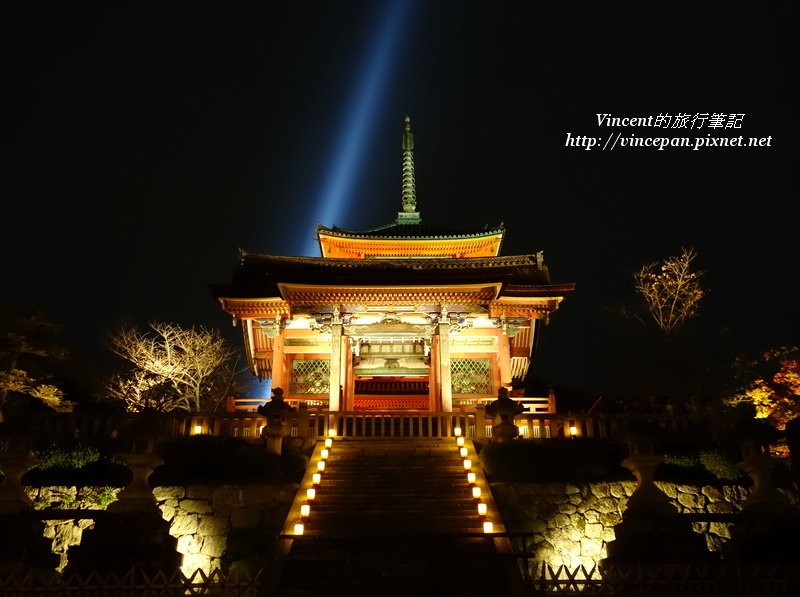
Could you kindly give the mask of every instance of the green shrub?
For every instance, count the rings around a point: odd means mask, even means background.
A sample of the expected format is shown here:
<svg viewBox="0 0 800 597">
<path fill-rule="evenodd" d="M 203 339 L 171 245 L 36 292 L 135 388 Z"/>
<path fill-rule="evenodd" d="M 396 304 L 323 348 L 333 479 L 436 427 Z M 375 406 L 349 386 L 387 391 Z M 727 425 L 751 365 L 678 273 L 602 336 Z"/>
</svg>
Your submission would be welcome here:
<svg viewBox="0 0 800 597">
<path fill-rule="evenodd" d="M 100 452 L 92 447 L 79 445 L 69 448 L 61 447 L 54 445 L 47 449 L 39 451 L 34 451 L 34 455 L 39 460 L 38 467 L 41 470 L 60 469 L 69 469 L 78 470 L 98 461 L 100 458 Z"/>
<path fill-rule="evenodd" d="M 725 455 L 719 452 L 702 452 L 699 456 L 699 460 L 703 467 L 718 479 L 723 480 L 736 480 L 740 478 L 742 474 L 734 461 Z"/>
<path fill-rule="evenodd" d="M 101 488 L 94 497 L 94 502 L 98 509 L 105 510 L 111 502 L 117 501 L 116 493 L 112 487 L 106 486 Z"/>
</svg>

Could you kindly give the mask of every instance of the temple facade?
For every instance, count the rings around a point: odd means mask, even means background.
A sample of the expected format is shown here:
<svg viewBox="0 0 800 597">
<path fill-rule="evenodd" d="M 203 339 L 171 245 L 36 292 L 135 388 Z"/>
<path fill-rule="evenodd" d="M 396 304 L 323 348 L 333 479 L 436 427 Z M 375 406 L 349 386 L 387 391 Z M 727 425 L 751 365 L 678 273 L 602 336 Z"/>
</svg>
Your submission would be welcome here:
<svg viewBox="0 0 800 597">
<path fill-rule="evenodd" d="M 502 386 L 524 401 L 520 391 L 536 352 L 541 329 L 566 296 L 574 290 L 574 284 L 552 284 L 542 253 L 506 256 L 500 255 L 505 229 L 503 223 L 478 230 L 454 230 L 425 225 L 417 206 L 411 122 L 406 116 L 402 140 L 402 182 L 401 209 L 390 223 L 363 231 L 317 225 L 320 257 L 269 255 L 242 251 L 231 283 L 211 285 L 211 292 L 241 331 L 249 369 L 260 379 L 271 379 L 273 387 L 281 387 L 288 402 L 337 411 L 467 411 L 494 400 Z"/>
</svg>

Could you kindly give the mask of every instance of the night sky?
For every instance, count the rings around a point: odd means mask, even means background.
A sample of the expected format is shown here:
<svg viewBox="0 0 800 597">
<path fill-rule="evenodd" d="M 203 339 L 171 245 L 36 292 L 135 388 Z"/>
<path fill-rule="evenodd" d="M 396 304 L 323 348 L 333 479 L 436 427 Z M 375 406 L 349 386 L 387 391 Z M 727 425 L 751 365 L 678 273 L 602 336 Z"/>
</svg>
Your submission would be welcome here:
<svg viewBox="0 0 800 597">
<path fill-rule="evenodd" d="M 417 0 L 230 3 L 176 2 L 75 2 L 5 2 L 0 9 L 2 80 L 2 245 L 4 270 L 0 304 L 41 310 L 62 327 L 68 345 L 99 368 L 106 367 L 105 331 L 123 322 L 144 325 L 151 319 L 219 328 L 239 347 L 241 334 L 208 291 L 208 283 L 230 281 L 240 248 L 255 252 L 311 255 L 316 224 L 356 229 L 388 224 L 400 208 L 402 125 L 406 113 L 413 119 L 418 208 L 425 223 L 438 226 L 507 225 L 503 254 L 543 252 L 553 283 L 576 283 L 576 289 L 544 330 L 533 374 L 559 384 L 607 393 L 624 372 L 608 359 L 625 344 L 611 314 L 621 305 L 635 302 L 632 273 L 642 265 L 694 247 L 708 293 L 701 312 L 735 350 L 752 351 L 800 342 L 797 309 L 799 216 L 797 180 L 800 33 L 796 3 L 602 3 Z M 615 146 L 614 151 L 566 146 L 567 135 L 606 139 L 619 133 L 622 138 L 771 137 L 768 147 L 651 148 Z M 740 129 L 682 129 L 597 126 L 597 112 L 622 117 L 712 113 L 741 114 Z"/>
</svg>

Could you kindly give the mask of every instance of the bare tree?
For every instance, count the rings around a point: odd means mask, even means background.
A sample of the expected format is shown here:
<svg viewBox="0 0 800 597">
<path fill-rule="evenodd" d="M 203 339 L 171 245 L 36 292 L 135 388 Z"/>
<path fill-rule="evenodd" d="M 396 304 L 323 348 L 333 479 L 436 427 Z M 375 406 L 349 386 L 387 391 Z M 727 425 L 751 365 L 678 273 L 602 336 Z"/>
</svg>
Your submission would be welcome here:
<svg viewBox="0 0 800 597">
<path fill-rule="evenodd" d="M 700 279 L 704 272 L 692 269 L 692 262 L 696 256 L 696 251 L 684 248 L 680 256 L 668 257 L 662 261 L 643 266 L 638 272 L 634 273 L 635 289 L 644 299 L 649 313 L 660 330 L 668 335 L 676 331 L 697 313 L 699 304 L 705 293 L 700 284 Z"/>
<path fill-rule="evenodd" d="M 234 388 L 236 377 L 236 353 L 221 336 L 219 332 L 202 327 L 186 329 L 171 323 L 155 322 L 149 324 L 149 329 L 143 331 L 133 327 L 122 327 L 109 335 L 109 346 L 113 352 L 131 364 L 133 368 L 129 375 L 112 377 L 106 385 L 107 395 L 123 400 L 130 411 L 148 407 L 167 411 L 177 409 L 190 411 L 217 410 Z"/>
</svg>

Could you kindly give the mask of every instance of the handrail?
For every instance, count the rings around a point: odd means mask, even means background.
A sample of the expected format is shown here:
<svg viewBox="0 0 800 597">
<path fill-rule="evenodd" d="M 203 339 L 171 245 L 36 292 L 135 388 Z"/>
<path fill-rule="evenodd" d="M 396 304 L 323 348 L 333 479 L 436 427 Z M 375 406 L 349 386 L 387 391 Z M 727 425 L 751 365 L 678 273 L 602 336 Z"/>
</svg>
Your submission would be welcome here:
<svg viewBox="0 0 800 597">
<path fill-rule="evenodd" d="M 311 439 L 325 437 L 333 430 L 341 437 L 453 437 L 460 426 L 462 435 L 477 439 L 492 438 L 492 419 L 486 416 L 482 405 L 471 411 L 334 411 L 300 408 L 289 422 L 292 436 Z M 593 416 L 567 413 L 536 413 L 526 412 L 514 417 L 521 437 L 545 439 L 561 437 L 618 438 L 625 427 L 645 422 L 659 425 L 667 433 L 684 433 L 700 425 L 706 418 L 698 414 L 658 414 L 600 413 Z M 164 426 L 171 437 L 202 435 L 229 436 L 257 440 L 266 421 L 265 415 L 254 412 L 173 413 L 162 414 Z M 135 416 L 124 413 L 42 413 L 30 418 L 31 431 L 47 438 L 112 438 Z"/>
</svg>

